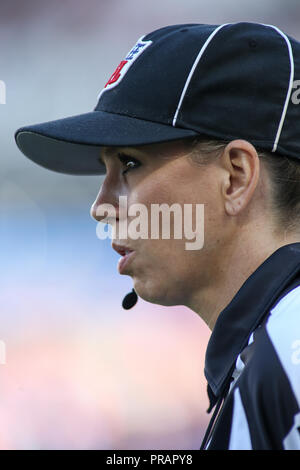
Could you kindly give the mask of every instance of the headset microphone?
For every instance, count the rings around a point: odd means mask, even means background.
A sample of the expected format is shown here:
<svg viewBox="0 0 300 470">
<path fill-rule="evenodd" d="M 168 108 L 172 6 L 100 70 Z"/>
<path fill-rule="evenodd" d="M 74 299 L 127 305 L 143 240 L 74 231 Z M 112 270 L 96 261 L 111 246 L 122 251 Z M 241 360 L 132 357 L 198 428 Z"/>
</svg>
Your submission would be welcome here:
<svg viewBox="0 0 300 470">
<path fill-rule="evenodd" d="M 134 289 L 132 289 L 132 291 L 125 296 L 122 302 L 122 307 L 127 310 L 131 308 L 137 303 L 138 297 Z"/>
</svg>

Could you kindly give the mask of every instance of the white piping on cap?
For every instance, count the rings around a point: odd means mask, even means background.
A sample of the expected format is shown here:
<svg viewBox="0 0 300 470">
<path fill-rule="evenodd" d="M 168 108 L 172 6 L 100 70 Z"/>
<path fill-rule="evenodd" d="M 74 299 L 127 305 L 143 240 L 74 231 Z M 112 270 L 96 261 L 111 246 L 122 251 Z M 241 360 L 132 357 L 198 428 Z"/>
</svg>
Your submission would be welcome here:
<svg viewBox="0 0 300 470">
<path fill-rule="evenodd" d="M 174 115 L 173 122 L 172 124 L 175 128 L 178 115 L 179 112 L 184 98 L 188 87 L 189 85 L 195 70 L 200 60 L 208 45 L 219 30 L 230 23 L 226 23 L 219 26 L 212 32 L 203 45 L 198 54 L 196 58 L 190 71 L 183 89 L 180 98 L 176 111 Z"/>
<path fill-rule="evenodd" d="M 294 77 L 294 61 L 292 49 L 289 39 L 280 29 L 275 26 L 261 23 L 261 25 L 272 28 L 279 34 L 283 37 L 287 45 L 289 54 L 290 64 L 290 71 L 289 84 L 282 112 L 277 131 L 273 145 L 272 152 L 276 151 L 286 115 L 289 102 L 293 87 Z M 190 71 L 182 92 L 175 114 L 173 120 L 173 125 L 175 128 L 178 115 L 179 112 L 188 87 L 189 85 L 195 70 L 205 50 L 210 42 L 218 31 L 225 26 L 231 23 L 227 23 L 217 27 L 211 34 L 206 41 L 199 52 Z"/>
<path fill-rule="evenodd" d="M 289 39 L 280 29 L 273 25 L 263 24 L 265 26 L 270 27 L 276 30 L 284 39 L 287 45 L 289 54 L 290 64 L 290 73 L 289 84 L 286 97 L 281 116 L 273 146 L 272 151 L 273 152 L 277 151 L 277 146 L 283 126 L 286 115 L 289 102 L 293 86 L 294 78 L 294 61 L 292 49 Z"/>
</svg>

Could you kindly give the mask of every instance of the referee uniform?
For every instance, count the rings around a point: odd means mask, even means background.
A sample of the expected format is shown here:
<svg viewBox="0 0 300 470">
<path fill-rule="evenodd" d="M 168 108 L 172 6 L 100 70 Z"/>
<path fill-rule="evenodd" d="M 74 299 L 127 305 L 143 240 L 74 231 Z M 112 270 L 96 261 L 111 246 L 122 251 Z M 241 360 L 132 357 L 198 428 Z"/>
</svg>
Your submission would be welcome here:
<svg viewBox="0 0 300 470">
<path fill-rule="evenodd" d="M 206 354 L 205 373 L 208 383 L 208 392 L 210 400 L 209 412 L 214 408 L 213 416 L 201 448 L 212 450 L 281 450 L 300 449 L 300 268 L 300 242 L 280 247 L 247 280 L 230 303 L 219 316 L 209 342 Z"/>
</svg>

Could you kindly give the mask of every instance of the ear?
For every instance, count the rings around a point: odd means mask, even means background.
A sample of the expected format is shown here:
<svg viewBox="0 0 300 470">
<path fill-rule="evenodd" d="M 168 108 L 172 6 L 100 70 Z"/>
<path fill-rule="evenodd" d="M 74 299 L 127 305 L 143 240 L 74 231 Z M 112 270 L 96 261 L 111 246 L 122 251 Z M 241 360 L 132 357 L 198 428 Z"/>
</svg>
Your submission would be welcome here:
<svg viewBox="0 0 300 470">
<path fill-rule="evenodd" d="M 229 143 L 224 150 L 222 155 L 220 161 L 225 170 L 224 178 L 222 182 L 222 194 L 227 215 L 237 215 L 247 207 L 252 198 L 258 182 L 260 169 L 258 156 L 256 150 L 252 144 L 244 140 L 234 140 Z"/>
</svg>

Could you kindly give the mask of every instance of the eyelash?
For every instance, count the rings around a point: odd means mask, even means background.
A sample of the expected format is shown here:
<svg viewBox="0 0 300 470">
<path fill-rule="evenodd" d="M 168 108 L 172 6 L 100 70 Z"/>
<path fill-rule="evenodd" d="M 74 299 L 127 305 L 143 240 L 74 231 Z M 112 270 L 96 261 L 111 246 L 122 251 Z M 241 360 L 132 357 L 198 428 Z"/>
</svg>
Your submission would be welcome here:
<svg viewBox="0 0 300 470">
<path fill-rule="evenodd" d="M 132 170 L 135 169 L 140 166 L 140 162 L 134 158 L 122 153 L 120 153 L 119 152 L 118 157 L 121 162 L 122 163 L 126 165 L 126 163 L 130 162 L 134 162 L 135 166 L 126 168 L 122 173 L 123 175 Z"/>
</svg>

